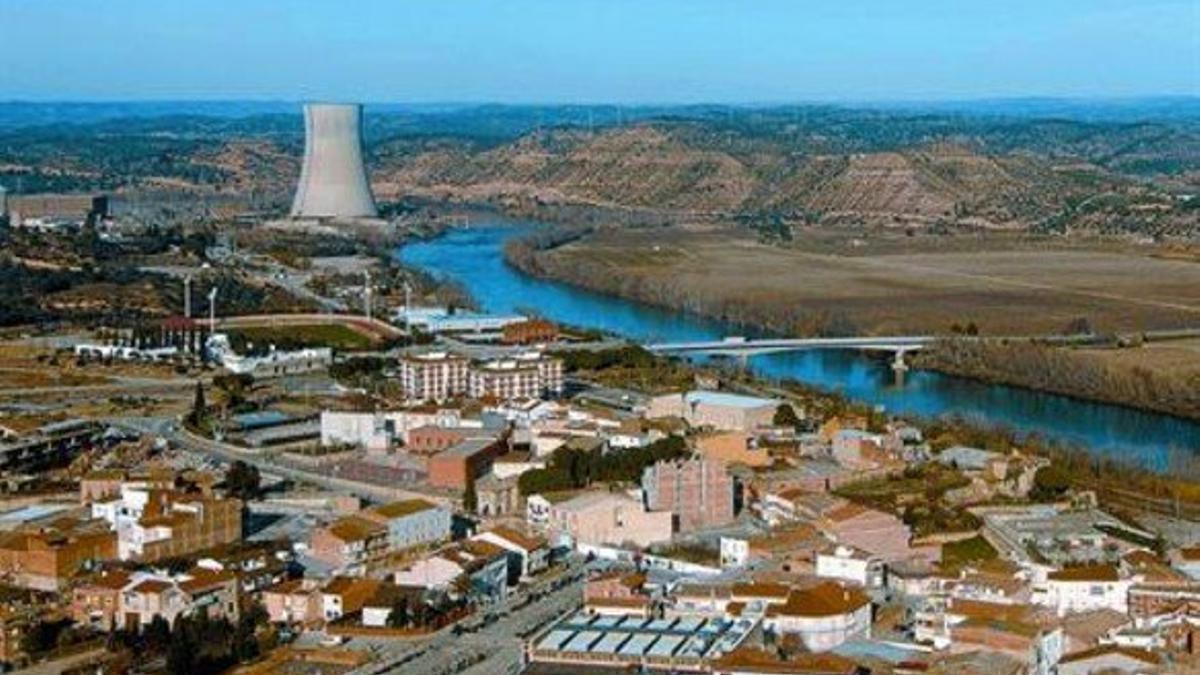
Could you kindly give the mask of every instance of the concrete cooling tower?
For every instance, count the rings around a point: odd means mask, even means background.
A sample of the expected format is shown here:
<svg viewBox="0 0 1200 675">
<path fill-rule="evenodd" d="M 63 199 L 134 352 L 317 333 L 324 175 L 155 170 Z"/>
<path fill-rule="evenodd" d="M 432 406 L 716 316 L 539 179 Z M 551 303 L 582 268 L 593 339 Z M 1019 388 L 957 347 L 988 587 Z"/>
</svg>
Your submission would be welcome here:
<svg viewBox="0 0 1200 675">
<path fill-rule="evenodd" d="M 307 104 L 305 108 L 306 141 L 303 165 L 291 212 L 292 218 L 373 218 L 377 216 L 377 210 L 370 188 L 363 157 L 361 134 L 362 109 L 360 105 L 326 104 Z"/>
</svg>

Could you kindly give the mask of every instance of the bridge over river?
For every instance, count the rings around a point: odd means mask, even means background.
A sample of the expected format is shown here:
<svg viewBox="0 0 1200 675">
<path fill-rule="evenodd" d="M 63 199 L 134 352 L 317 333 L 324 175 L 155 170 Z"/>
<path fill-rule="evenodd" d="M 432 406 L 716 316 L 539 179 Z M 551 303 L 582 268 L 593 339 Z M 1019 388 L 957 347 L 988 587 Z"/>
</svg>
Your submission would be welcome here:
<svg viewBox="0 0 1200 675">
<path fill-rule="evenodd" d="M 893 336 L 889 337 L 797 338 L 773 338 L 749 339 L 742 337 L 727 337 L 721 340 L 656 343 L 643 345 L 649 351 L 661 354 L 703 354 L 733 356 L 745 359 L 752 355 L 821 349 L 847 349 L 865 351 L 880 351 L 893 353 L 892 369 L 898 373 L 908 370 L 903 356 L 908 352 L 923 349 L 937 338 L 929 336 Z"/>
</svg>

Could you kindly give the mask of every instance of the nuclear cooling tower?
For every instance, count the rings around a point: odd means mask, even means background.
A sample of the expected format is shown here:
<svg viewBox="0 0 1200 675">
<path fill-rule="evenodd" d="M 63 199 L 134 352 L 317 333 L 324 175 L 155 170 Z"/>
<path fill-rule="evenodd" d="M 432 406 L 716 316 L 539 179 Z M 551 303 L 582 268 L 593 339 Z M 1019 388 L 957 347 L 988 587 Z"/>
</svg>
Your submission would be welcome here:
<svg viewBox="0 0 1200 675">
<path fill-rule="evenodd" d="M 363 158 L 361 135 L 361 105 L 325 104 L 309 104 L 304 107 L 306 136 L 303 166 L 291 213 L 293 218 L 373 218 L 377 216 L 376 206 L 371 193 Z"/>
</svg>

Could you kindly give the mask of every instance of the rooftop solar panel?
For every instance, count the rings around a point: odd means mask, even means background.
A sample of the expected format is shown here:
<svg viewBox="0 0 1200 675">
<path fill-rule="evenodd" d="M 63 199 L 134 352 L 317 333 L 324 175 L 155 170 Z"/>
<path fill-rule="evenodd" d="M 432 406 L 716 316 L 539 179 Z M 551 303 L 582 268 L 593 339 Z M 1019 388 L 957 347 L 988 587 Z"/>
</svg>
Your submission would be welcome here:
<svg viewBox="0 0 1200 675">
<path fill-rule="evenodd" d="M 591 625 L 592 628 L 601 629 L 610 628 L 617 625 L 624 617 L 612 615 L 601 615 L 594 620 Z"/>
<path fill-rule="evenodd" d="M 628 630 L 640 628 L 649 623 L 651 619 L 641 616 L 629 615 L 624 617 L 623 617 L 618 625 L 622 630 Z"/>
<path fill-rule="evenodd" d="M 684 637 L 675 635 L 664 635 L 653 645 L 647 653 L 647 655 L 652 656 L 665 657 L 673 655 L 680 644 L 684 641 Z"/>
<path fill-rule="evenodd" d="M 641 633 L 635 633 L 617 652 L 622 655 L 639 656 L 644 654 L 647 648 L 651 646 L 658 636 L 653 634 Z"/>
<path fill-rule="evenodd" d="M 677 619 L 671 618 L 665 618 L 661 619 L 656 619 L 644 627 L 646 630 L 657 631 L 665 631 L 670 629 L 675 623 Z"/>
<path fill-rule="evenodd" d="M 574 631 L 560 629 L 556 629 L 548 634 L 538 645 L 536 649 L 553 650 L 557 650 L 574 635 Z"/>
<path fill-rule="evenodd" d="M 679 651 L 679 655 L 697 658 L 702 657 L 707 650 L 710 640 L 704 637 L 698 636 L 693 636 L 687 640 Z"/>
<path fill-rule="evenodd" d="M 617 631 L 606 633 L 591 649 L 592 653 L 613 654 L 631 637 L 631 633 Z"/>
<path fill-rule="evenodd" d="M 560 649 L 564 651 L 577 652 L 585 652 L 590 651 L 592 647 L 603 634 L 595 631 L 585 630 L 578 633 Z"/>
</svg>

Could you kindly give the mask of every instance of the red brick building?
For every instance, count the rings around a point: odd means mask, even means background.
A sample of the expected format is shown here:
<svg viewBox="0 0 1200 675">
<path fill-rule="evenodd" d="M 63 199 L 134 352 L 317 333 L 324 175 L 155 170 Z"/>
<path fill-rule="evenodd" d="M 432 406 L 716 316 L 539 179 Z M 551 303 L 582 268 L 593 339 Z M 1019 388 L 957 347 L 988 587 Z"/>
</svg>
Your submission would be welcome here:
<svg viewBox="0 0 1200 675">
<path fill-rule="evenodd" d="M 467 439 L 428 459 L 428 479 L 431 486 L 459 489 L 465 489 L 468 481 L 473 480 L 487 473 L 491 468 L 493 460 L 505 450 L 505 444 L 502 440 L 485 438 Z"/>
<path fill-rule="evenodd" d="M 80 572 L 85 562 L 117 559 L 117 536 L 101 521 L 82 521 L 71 518 L 60 518 L 50 525 L 33 530 L 19 530 L 0 535 L 0 576 L 9 584 L 25 588 L 50 591 L 58 590 Z"/>
<path fill-rule="evenodd" d="M 444 427 L 433 425 L 426 425 L 409 430 L 406 448 L 412 454 L 428 456 L 439 453 L 468 438 L 468 434 L 466 429 L 451 427 Z"/>
</svg>

